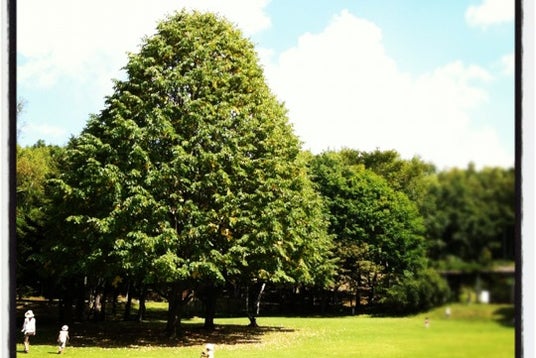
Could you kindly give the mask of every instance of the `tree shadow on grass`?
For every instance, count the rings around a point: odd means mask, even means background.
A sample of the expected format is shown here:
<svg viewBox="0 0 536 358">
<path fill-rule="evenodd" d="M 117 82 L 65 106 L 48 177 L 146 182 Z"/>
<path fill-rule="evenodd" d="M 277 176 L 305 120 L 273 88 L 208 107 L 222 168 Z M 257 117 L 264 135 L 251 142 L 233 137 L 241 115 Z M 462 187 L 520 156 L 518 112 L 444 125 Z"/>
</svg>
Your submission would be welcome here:
<svg viewBox="0 0 536 358">
<path fill-rule="evenodd" d="M 494 317 L 496 321 L 502 325 L 510 327 L 514 327 L 516 325 L 515 318 L 515 307 L 513 306 L 506 306 L 508 307 L 503 307 L 499 308 L 493 312 Z"/>
<path fill-rule="evenodd" d="M 111 348 L 126 347 L 159 346 L 166 347 L 203 345 L 207 342 L 229 345 L 260 343 L 264 335 L 271 332 L 291 332 L 294 330 L 278 327 L 259 327 L 255 328 L 237 325 L 216 325 L 215 330 L 208 330 L 203 328 L 202 324 L 183 323 L 181 334 L 175 338 L 169 338 L 164 334 L 165 322 L 156 322 L 152 321 L 138 322 L 109 321 L 100 323 L 88 322 L 72 325 L 70 345 L 81 347 L 92 347 Z"/>
<path fill-rule="evenodd" d="M 207 342 L 230 345 L 260 343 L 264 335 L 273 332 L 293 332 L 293 330 L 280 327 L 266 327 L 262 326 L 254 328 L 246 325 L 216 325 L 214 330 L 205 329 L 202 323 L 196 322 L 189 322 L 188 318 L 184 318 L 181 325 L 182 331 L 177 338 L 168 338 L 165 333 L 167 311 L 163 309 L 152 309 L 147 311 L 147 320 L 140 322 L 134 320 L 130 321 L 122 321 L 122 311 L 115 316 L 111 315 L 104 321 L 99 322 L 91 321 L 77 322 L 69 324 L 70 346 L 81 347 L 94 347 L 109 348 L 155 346 L 169 347 L 202 345 Z M 24 312 L 28 309 L 33 309 L 37 318 L 37 335 L 31 338 L 31 344 L 55 345 L 59 330 L 63 323 L 57 322 L 57 304 L 46 301 L 28 301 L 17 302 L 17 320 L 21 326 L 24 319 Z M 17 342 L 22 342 L 22 332 L 17 337 Z"/>
</svg>

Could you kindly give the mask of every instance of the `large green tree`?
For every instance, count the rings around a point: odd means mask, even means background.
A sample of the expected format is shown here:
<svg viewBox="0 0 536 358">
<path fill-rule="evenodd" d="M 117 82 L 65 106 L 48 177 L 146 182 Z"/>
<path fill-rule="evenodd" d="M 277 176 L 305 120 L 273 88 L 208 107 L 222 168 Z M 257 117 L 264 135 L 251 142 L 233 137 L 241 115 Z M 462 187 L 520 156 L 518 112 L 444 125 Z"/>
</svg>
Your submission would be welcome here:
<svg viewBox="0 0 536 358">
<path fill-rule="evenodd" d="M 401 158 L 399 153 L 394 150 L 388 150 L 382 151 L 378 149 L 370 152 L 347 149 L 342 149 L 340 154 L 346 164 L 351 165 L 356 165 L 361 164 L 367 169 L 383 177 L 394 190 L 403 192 L 411 200 L 416 204 L 419 209 L 426 209 L 426 204 L 429 200 L 428 196 L 429 188 L 434 182 L 436 170 L 433 164 L 425 162 L 418 157 L 414 157 L 408 160 Z"/>
<path fill-rule="evenodd" d="M 46 180 L 59 174 L 57 159 L 61 152 L 61 147 L 46 145 L 42 140 L 33 145 L 25 147 L 17 146 L 16 151 L 16 233 L 17 239 L 16 243 L 17 253 L 16 259 L 17 265 L 17 293 L 21 295 L 29 293 L 43 293 L 40 288 L 43 284 L 39 261 L 41 247 L 45 238 L 43 234 L 48 221 L 44 208 L 48 200 L 45 190 Z"/>
<path fill-rule="evenodd" d="M 438 175 L 439 185 L 436 190 L 432 192 L 433 198 L 438 204 L 436 216 L 442 218 L 437 229 L 442 244 L 433 251 L 434 258 L 450 266 L 462 263 L 470 263 L 477 266 L 486 266 L 497 260 L 514 260 L 515 194 L 515 177 L 513 169 L 495 168 L 485 168 L 478 171 L 472 163 L 465 169 L 455 168 L 442 172 Z"/>
<path fill-rule="evenodd" d="M 344 152 L 327 152 L 314 157 L 311 163 L 313 178 L 326 201 L 330 211 L 330 233 L 335 236 L 336 252 L 341 261 L 339 268 L 339 284 L 356 288 L 357 304 L 360 300 L 360 288 L 365 287 L 369 290 L 369 302 L 374 301 L 378 289 L 386 289 L 391 285 L 404 279 L 407 273 L 417 273 L 426 267 L 423 221 L 416 207 L 404 193 L 395 190 L 382 177 L 367 169 L 361 164 L 349 164 Z"/>
<path fill-rule="evenodd" d="M 444 247 L 442 233 L 446 220 L 444 211 L 438 208 L 438 201 L 442 200 L 438 194 L 440 187 L 438 174 L 434 165 L 426 162 L 416 156 L 410 159 L 402 159 L 399 153 L 394 150 L 386 150 L 382 151 L 378 149 L 369 152 L 350 149 L 344 149 L 339 152 L 346 165 L 361 165 L 379 175 L 387 181 L 390 187 L 397 191 L 404 193 L 416 206 L 424 221 L 425 230 L 424 234 L 429 254 L 434 258 L 436 252 Z M 442 202 L 443 207 L 449 203 Z"/>
<path fill-rule="evenodd" d="M 127 78 L 116 82 L 114 92 L 106 101 L 106 106 L 100 114 L 92 117 L 80 136 L 70 141 L 67 148 L 66 169 L 60 180 L 53 183 L 56 201 L 62 207 L 68 234 L 61 249 L 79 251 L 77 257 L 85 263 L 78 267 L 87 274 L 132 277 L 153 284 L 169 301 L 168 333 L 173 335 L 180 322 L 180 310 L 197 286 L 217 287 L 229 279 L 244 282 L 306 283 L 312 284 L 328 280 L 331 267 L 328 261 L 331 244 L 320 196 L 314 191 L 308 178 L 306 165 L 300 154 L 300 142 L 293 133 L 284 108 L 269 90 L 252 44 L 229 22 L 212 14 L 181 11 L 169 17 L 158 25 L 156 34 L 144 41 L 138 53 L 131 54 L 125 69 Z"/>
</svg>

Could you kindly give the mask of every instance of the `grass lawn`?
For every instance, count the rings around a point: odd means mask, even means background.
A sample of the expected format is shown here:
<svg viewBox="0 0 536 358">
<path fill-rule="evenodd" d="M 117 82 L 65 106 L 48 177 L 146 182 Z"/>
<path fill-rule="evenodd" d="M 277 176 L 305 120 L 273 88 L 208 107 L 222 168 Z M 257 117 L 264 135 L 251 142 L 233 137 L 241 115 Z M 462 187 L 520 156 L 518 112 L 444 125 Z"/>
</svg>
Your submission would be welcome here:
<svg viewBox="0 0 536 358">
<path fill-rule="evenodd" d="M 176 340 L 168 340 L 160 336 L 166 322 L 154 319 L 142 323 L 114 321 L 95 323 L 74 324 L 70 329 L 71 339 L 64 354 L 70 357 L 90 358 L 121 357 L 153 357 L 164 358 L 199 357 L 204 343 L 216 343 L 216 358 L 237 357 L 245 358 L 262 357 L 279 358 L 294 357 L 409 357 L 413 358 L 460 357 L 471 357 L 502 358 L 515 356 L 515 329 L 512 323 L 513 307 L 506 305 L 451 305 L 452 313 L 450 318 L 445 318 L 443 307 L 427 313 L 403 318 L 359 316 L 337 317 L 259 317 L 259 329 L 250 329 L 246 327 L 248 320 L 244 318 L 216 318 L 216 330 L 211 332 L 202 329 L 202 318 L 183 320 L 184 336 Z M 56 352 L 55 339 L 59 326 L 55 324 L 41 323 L 38 315 L 39 309 L 34 309 L 38 320 L 38 335 L 34 337 L 29 356 L 23 353 L 22 336 L 18 337 L 17 356 L 49 357 Z M 425 317 L 429 317 L 430 324 L 427 329 L 424 324 Z"/>
</svg>

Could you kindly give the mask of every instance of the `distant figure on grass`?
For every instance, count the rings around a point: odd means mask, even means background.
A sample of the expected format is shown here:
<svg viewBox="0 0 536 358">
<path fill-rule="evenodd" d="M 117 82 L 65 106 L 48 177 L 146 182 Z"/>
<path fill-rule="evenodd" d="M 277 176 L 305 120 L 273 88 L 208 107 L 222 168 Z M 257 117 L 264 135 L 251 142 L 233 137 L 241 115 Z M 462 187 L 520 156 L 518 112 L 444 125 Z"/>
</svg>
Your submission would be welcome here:
<svg viewBox="0 0 536 358">
<path fill-rule="evenodd" d="M 214 348 L 215 348 L 214 344 L 209 343 L 207 344 L 206 344 L 204 349 L 201 354 L 201 358 L 214 358 Z"/>
<path fill-rule="evenodd" d="M 445 314 L 446 318 L 450 318 L 451 314 L 451 310 L 450 306 L 447 306 L 445 310 Z"/>
<path fill-rule="evenodd" d="M 68 331 L 69 327 L 67 325 L 63 325 L 60 330 L 58 336 L 57 340 L 58 344 L 58 354 L 61 354 L 65 348 L 67 342 L 69 338 L 69 334 Z"/>
<path fill-rule="evenodd" d="M 34 314 L 32 310 L 28 310 L 25 314 L 25 318 L 21 332 L 24 334 L 24 349 L 25 353 L 29 353 L 30 343 L 30 336 L 34 336 L 36 333 L 36 320 Z"/>
<path fill-rule="evenodd" d="M 428 317 L 426 317 L 424 321 L 424 324 L 425 328 L 429 328 L 430 324 L 430 321 Z"/>
</svg>

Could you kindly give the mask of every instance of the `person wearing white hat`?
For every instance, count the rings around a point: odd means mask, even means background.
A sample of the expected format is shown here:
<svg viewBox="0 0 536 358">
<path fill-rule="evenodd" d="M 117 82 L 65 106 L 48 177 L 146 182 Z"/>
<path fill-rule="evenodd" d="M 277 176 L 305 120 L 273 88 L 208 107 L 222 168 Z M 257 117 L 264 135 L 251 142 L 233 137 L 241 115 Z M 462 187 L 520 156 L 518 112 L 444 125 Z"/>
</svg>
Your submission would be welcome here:
<svg viewBox="0 0 536 358">
<path fill-rule="evenodd" d="M 57 340 L 58 344 L 58 354 L 60 354 L 64 351 L 67 341 L 69 338 L 68 329 L 70 328 L 66 325 L 62 325 L 61 330 L 60 329 Z"/>
<path fill-rule="evenodd" d="M 205 345 L 205 349 L 203 350 L 201 354 L 201 358 L 214 358 L 214 348 L 215 348 L 214 344 L 210 343 L 209 343 Z"/>
<path fill-rule="evenodd" d="M 28 310 L 25 314 L 25 318 L 21 332 L 24 334 L 24 349 L 27 354 L 29 352 L 30 344 L 30 336 L 34 336 L 36 333 L 36 320 L 34 314 L 32 310 Z"/>
</svg>

